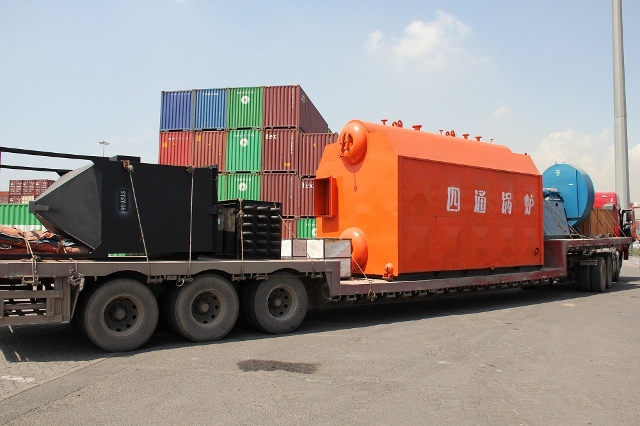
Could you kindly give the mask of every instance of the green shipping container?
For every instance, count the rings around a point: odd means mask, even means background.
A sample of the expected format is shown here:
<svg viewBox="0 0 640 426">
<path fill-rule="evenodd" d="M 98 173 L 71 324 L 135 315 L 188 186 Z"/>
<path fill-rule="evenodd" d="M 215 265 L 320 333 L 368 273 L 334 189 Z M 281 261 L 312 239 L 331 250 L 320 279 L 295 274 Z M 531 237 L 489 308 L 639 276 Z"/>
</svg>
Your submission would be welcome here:
<svg viewBox="0 0 640 426">
<path fill-rule="evenodd" d="M 235 174 L 227 174 L 227 190 L 226 194 L 228 200 L 237 199 L 260 201 L 261 175 L 254 173 L 239 173 Z"/>
<path fill-rule="evenodd" d="M 259 172 L 261 168 L 262 154 L 262 131 L 256 130 L 234 130 L 228 132 L 227 139 L 225 166 L 226 171 L 231 172 Z"/>
<path fill-rule="evenodd" d="M 297 221 L 297 238 L 316 238 L 316 218 L 298 218 Z"/>
<path fill-rule="evenodd" d="M 227 89 L 227 127 L 230 129 L 256 128 L 261 128 L 263 124 L 263 87 L 246 87 L 244 88 L 233 88 Z"/>
<path fill-rule="evenodd" d="M 219 173 L 217 177 L 218 181 L 217 182 L 217 188 L 218 192 L 217 197 L 218 201 L 228 200 L 227 193 L 228 180 L 226 174 Z"/>
<path fill-rule="evenodd" d="M 45 229 L 35 216 L 29 212 L 29 208 L 28 204 L 0 204 L 0 225 L 5 226 L 9 226 L 18 228 L 22 230 L 41 230 Z"/>
</svg>

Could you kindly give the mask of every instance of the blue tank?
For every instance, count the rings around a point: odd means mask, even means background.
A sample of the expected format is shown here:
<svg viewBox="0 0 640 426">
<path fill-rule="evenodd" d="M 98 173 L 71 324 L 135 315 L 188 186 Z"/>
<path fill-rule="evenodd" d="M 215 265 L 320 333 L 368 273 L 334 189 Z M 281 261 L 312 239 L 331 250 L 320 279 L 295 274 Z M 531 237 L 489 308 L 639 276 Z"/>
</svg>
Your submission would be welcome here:
<svg viewBox="0 0 640 426">
<path fill-rule="evenodd" d="M 572 226 L 578 225 L 588 218 L 593 206 L 594 198 L 594 187 L 591 179 L 588 174 L 578 167 L 562 163 L 564 164 L 556 164 L 546 169 L 542 174 L 543 188 L 554 188 L 558 190 L 563 201 L 568 223 Z"/>
</svg>

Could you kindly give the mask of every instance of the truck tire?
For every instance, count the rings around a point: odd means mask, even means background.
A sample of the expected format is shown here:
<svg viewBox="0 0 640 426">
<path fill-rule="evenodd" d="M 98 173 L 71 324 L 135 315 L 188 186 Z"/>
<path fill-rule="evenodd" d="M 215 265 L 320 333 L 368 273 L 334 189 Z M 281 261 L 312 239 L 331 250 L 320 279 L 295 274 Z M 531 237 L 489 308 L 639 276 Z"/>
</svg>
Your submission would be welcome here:
<svg viewBox="0 0 640 426">
<path fill-rule="evenodd" d="M 590 280 L 591 284 L 591 291 L 600 293 L 604 292 L 606 288 L 606 271 L 607 273 L 606 263 L 603 257 L 599 256 L 595 256 L 594 259 L 598 264 L 591 266 Z"/>
<path fill-rule="evenodd" d="M 605 288 L 608 289 L 610 288 L 612 284 L 613 274 L 613 263 L 612 256 L 607 254 L 607 255 L 603 256 L 604 260 L 605 260 L 606 270 L 606 281 Z"/>
<path fill-rule="evenodd" d="M 591 275 L 591 265 L 578 265 L 578 282 L 579 290 L 585 292 L 590 292 L 591 290 L 590 273 Z"/>
<path fill-rule="evenodd" d="M 308 298 L 305 286 L 298 277 L 286 272 L 276 272 L 250 290 L 248 297 L 247 310 L 250 321 L 255 320 L 258 329 L 273 334 L 280 334 L 292 332 L 301 324 L 306 314 L 308 306 Z"/>
<path fill-rule="evenodd" d="M 622 262 L 620 256 L 620 255 L 617 251 L 612 255 L 613 261 L 613 271 L 612 282 L 618 282 L 621 269 Z"/>
<path fill-rule="evenodd" d="M 171 328 L 186 338 L 195 342 L 215 341 L 224 337 L 231 331 L 237 320 L 239 311 L 239 305 L 238 296 L 232 284 L 224 278 L 216 275 L 203 275 L 196 277 L 194 281 L 172 290 L 168 294 L 169 298 L 164 305 L 167 311 L 165 317 Z"/>
<path fill-rule="evenodd" d="M 105 282 L 94 290 L 82 304 L 82 312 L 78 319 L 82 330 L 89 340 L 102 349 L 113 352 L 121 352 L 133 350 L 144 344 L 152 335 L 156 327 L 158 319 L 158 307 L 155 297 L 148 287 L 135 280 L 121 278 Z"/>
<path fill-rule="evenodd" d="M 253 306 L 257 289 L 260 283 L 253 281 L 246 281 L 241 285 L 240 298 L 240 314 L 247 326 L 259 331 L 264 331 L 261 327 L 257 320 Z"/>
</svg>

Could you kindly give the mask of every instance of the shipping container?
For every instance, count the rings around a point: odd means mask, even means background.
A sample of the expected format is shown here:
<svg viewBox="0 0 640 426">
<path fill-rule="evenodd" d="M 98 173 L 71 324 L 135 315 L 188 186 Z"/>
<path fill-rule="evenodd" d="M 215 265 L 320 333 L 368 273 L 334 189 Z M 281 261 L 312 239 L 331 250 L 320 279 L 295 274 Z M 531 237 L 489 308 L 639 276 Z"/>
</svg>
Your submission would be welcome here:
<svg viewBox="0 0 640 426">
<path fill-rule="evenodd" d="M 25 182 L 22 180 L 10 180 L 9 187 L 9 195 L 22 195 L 23 182 Z"/>
<path fill-rule="evenodd" d="M 11 204 L 22 204 L 22 195 L 10 195 L 9 198 L 8 203 Z"/>
<path fill-rule="evenodd" d="M 282 203 L 282 216 L 294 216 L 296 208 L 293 196 L 293 184 L 297 180 L 293 174 L 271 173 L 261 175 L 261 192 L 260 196 L 262 201 L 273 201 Z"/>
<path fill-rule="evenodd" d="M 263 133 L 262 158 L 262 171 L 275 171 L 282 172 L 295 171 L 295 165 L 297 156 L 300 131 L 296 129 L 265 129 Z"/>
<path fill-rule="evenodd" d="M 262 154 L 262 132 L 259 130 L 233 130 L 228 132 L 227 136 L 225 169 L 229 172 L 259 172 L 261 168 Z"/>
<path fill-rule="evenodd" d="M 193 129 L 194 107 L 194 98 L 192 90 L 183 90 L 181 91 L 163 91 L 161 95 L 161 108 L 160 131 L 189 130 Z"/>
<path fill-rule="evenodd" d="M 24 231 L 37 230 L 45 229 L 34 215 L 30 213 L 28 204 L 0 204 L 0 226 L 4 226 L 15 227 Z"/>
<path fill-rule="evenodd" d="M 264 105 L 263 109 L 264 113 L 263 124 L 264 128 L 298 128 L 304 132 L 311 133 L 328 133 L 328 124 L 299 85 L 292 85 L 290 86 L 273 86 L 264 88 Z"/>
<path fill-rule="evenodd" d="M 186 166 L 192 164 L 192 154 L 193 132 L 160 132 L 159 156 L 158 163 L 166 165 L 173 165 Z"/>
<path fill-rule="evenodd" d="M 314 177 L 303 177 L 297 176 L 294 180 L 293 192 L 293 196 L 295 203 L 295 216 L 300 217 L 314 217 Z"/>
<path fill-rule="evenodd" d="M 231 88 L 227 90 L 227 128 L 232 129 L 263 128 L 263 87 L 245 87 L 243 88 Z"/>
<path fill-rule="evenodd" d="M 194 126 L 195 130 L 218 130 L 226 128 L 226 89 L 201 89 L 195 91 L 195 113 Z"/>
<path fill-rule="evenodd" d="M 338 133 L 308 133 L 306 134 L 301 134 L 299 138 L 298 153 L 294 167 L 300 176 L 315 176 L 317 168 L 325 148 L 328 145 L 336 142 L 338 137 Z"/>
<path fill-rule="evenodd" d="M 192 153 L 192 165 L 195 167 L 204 167 L 217 164 L 219 173 L 225 171 L 225 154 L 226 132 L 222 131 L 196 131 L 194 135 Z"/>
<path fill-rule="evenodd" d="M 8 204 L 9 200 L 9 191 L 0 191 L 0 204 Z"/>
<path fill-rule="evenodd" d="M 297 234 L 296 238 L 316 238 L 316 218 L 298 218 L 297 221 Z"/>
<path fill-rule="evenodd" d="M 228 200 L 237 199 L 260 201 L 261 175 L 254 173 L 230 173 L 226 175 L 227 184 L 226 195 Z"/>
<path fill-rule="evenodd" d="M 218 173 L 217 178 L 217 188 L 218 192 L 217 197 L 218 201 L 228 200 L 230 198 L 227 196 L 228 188 L 228 182 L 227 175 L 224 173 Z"/>
<path fill-rule="evenodd" d="M 296 238 L 297 234 L 297 222 L 295 218 L 288 218 L 284 217 L 286 218 L 282 218 L 282 239 L 289 239 Z"/>
</svg>

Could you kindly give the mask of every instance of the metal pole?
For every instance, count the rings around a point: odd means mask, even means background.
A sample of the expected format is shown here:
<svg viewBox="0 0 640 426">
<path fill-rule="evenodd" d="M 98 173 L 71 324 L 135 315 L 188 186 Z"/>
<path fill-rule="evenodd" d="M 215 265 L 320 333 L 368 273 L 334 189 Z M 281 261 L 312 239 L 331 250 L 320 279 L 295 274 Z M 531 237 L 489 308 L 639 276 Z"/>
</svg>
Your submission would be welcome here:
<svg viewBox="0 0 640 426">
<path fill-rule="evenodd" d="M 622 17 L 622 11 L 621 0 L 612 0 L 613 30 L 613 69 L 614 91 L 614 137 L 615 159 L 615 190 L 620 198 L 620 204 L 623 209 L 630 209 L 629 176 L 628 152 L 626 113 L 626 105 L 623 40 Z"/>
</svg>

